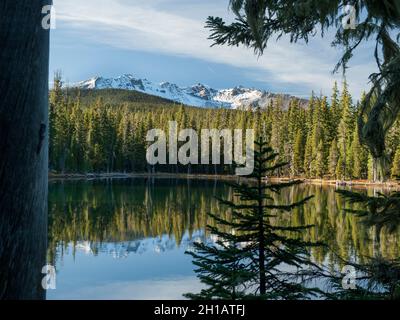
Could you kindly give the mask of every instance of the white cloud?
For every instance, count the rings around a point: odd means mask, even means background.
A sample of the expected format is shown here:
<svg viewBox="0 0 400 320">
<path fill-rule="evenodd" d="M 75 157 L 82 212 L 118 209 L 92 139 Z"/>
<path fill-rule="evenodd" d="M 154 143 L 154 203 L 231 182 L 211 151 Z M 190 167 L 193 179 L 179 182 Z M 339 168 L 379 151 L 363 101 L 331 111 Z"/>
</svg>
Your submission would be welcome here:
<svg viewBox="0 0 400 320">
<path fill-rule="evenodd" d="M 332 86 L 333 78 L 331 73 L 338 56 L 334 49 L 330 48 L 327 41 L 314 41 L 311 48 L 299 44 L 293 45 L 285 41 L 271 42 L 267 51 L 262 57 L 258 58 L 249 49 L 243 48 L 215 47 L 210 48 L 211 43 L 207 38 L 210 32 L 204 28 L 204 21 L 207 15 L 213 14 L 227 16 L 227 1 L 220 1 L 196 3 L 194 9 L 181 1 L 149 0 L 128 1 L 92 0 L 81 1 L 77 0 L 55 0 L 59 28 L 70 28 L 78 31 L 80 35 L 89 39 L 118 48 L 162 53 L 172 55 L 191 57 L 217 63 L 221 63 L 247 69 L 256 74 L 259 81 L 283 83 L 299 85 L 329 94 Z M 359 64 L 349 76 L 352 91 L 357 97 L 366 88 L 367 76 L 371 72 L 372 64 L 367 66 Z"/>
</svg>

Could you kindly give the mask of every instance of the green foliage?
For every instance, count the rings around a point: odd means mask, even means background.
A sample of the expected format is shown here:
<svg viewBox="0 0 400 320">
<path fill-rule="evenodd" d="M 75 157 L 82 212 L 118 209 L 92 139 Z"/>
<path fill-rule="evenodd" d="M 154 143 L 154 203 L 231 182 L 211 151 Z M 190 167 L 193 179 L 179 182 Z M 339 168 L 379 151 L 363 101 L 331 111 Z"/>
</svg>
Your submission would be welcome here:
<svg viewBox="0 0 400 320">
<path fill-rule="evenodd" d="M 78 96 L 83 105 L 92 105 L 96 103 L 100 98 L 103 104 L 106 104 L 114 106 L 119 106 L 124 104 L 135 103 L 133 104 L 141 103 L 148 106 L 167 105 L 165 106 L 178 105 L 175 102 L 155 96 L 135 91 L 116 89 L 87 90 L 75 88 L 71 88 L 63 93 L 71 100 L 75 100 Z"/>
<path fill-rule="evenodd" d="M 315 37 L 320 33 L 322 38 L 327 31 L 332 30 L 337 32 L 331 45 L 344 49 L 344 53 L 335 67 L 335 72 L 342 66 L 344 73 L 356 49 L 363 43 L 373 40 L 376 44 L 374 54 L 379 71 L 369 76 L 373 85 L 362 104 L 358 121 L 362 144 L 368 146 L 377 164 L 375 172 L 379 166 L 380 173 L 385 170 L 387 165 L 386 154 L 385 138 L 396 120 L 400 110 L 400 48 L 398 42 L 400 35 L 400 2 L 396 0 L 377 1 L 373 0 L 286 0 L 271 1 L 265 0 L 230 0 L 230 7 L 235 15 L 235 20 L 228 24 L 220 17 L 209 17 L 205 26 L 211 30 L 210 38 L 215 45 L 245 46 L 254 50 L 256 54 L 262 55 L 271 39 L 286 36 L 293 42 L 303 41 L 307 43 L 311 37 Z M 341 152 L 341 167 L 338 171 L 339 176 L 348 177 L 352 175 L 351 168 L 352 155 L 349 149 L 344 156 L 343 151 L 349 147 L 344 141 L 338 141 Z M 343 26 L 342 19 L 347 18 L 343 9 L 345 5 L 352 5 L 356 11 L 357 23 L 354 29 L 348 29 Z M 345 130 L 346 123 L 340 123 L 341 130 Z"/>
<path fill-rule="evenodd" d="M 329 152 L 329 173 L 331 176 L 332 177 L 336 178 L 336 170 L 338 166 L 339 156 L 339 152 L 336 139 L 332 141 L 331 146 Z"/>
<path fill-rule="evenodd" d="M 393 178 L 399 178 L 400 176 L 400 145 L 396 152 L 394 157 L 392 169 L 391 173 Z"/>
<path fill-rule="evenodd" d="M 351 148 L 352 153 L 353 157 L 353 168 L 352 172 L 353 174 L 353 178 L 358 179 L 364 179 L 368 178 L 368 152 L 364 146 L 360 144 L 358 125 L 357 125 L 354 131 L 353 136 Z"/>
<path fill-rule="evenodd" d="M 293 157 L 292 174 L 295 176 L 300 176 L 303 171 L 304 155 L 304 138 L 303 134 L 301 130 L 298 130 L 295 137 L 295 143 L 293 153 Z"/>
<path fill-rule="evenodd" d="M 308 197 L 293 203 L 279 204 L 275 202 L 274 195 L 278 194 L 284 189 L 299 184 L 299 181 L 274 184 L 264 181 L 265 177 L 271 175 L 274 171 L 284 167 L 286 163 L 275 163 L 278 156 L 261 138 L 256 142 L 254 173 L 244 182 L 231 184 L 235 192 L 235 198 L 231 200 L 218 200 L 232 210 L 232 216 L 230 220 L 210 214 L 217 225 L 208 227 L 209 231 L 219 240 L 214 244 L 194 243 L 195 250 L 188 252 L 194 259 L 194 264 L 199 268 L 195 270 L 201 281 L 208 287 L 197 294 L 189 294 L 185 296 L 194 299 L 240 299 L 252 297 L 257 297 L 263 299 L 305 299 L 319 293 L 319 290 L 306 286 L 307 280 L 311 280 L 315 274 L 313 270 L 316 266 L 310 260 L 310 248 L 320 244 L 300 239 L 301 234 L 311 229 L 311 225 L 294 226 L 278 225 L 273 222 L 276 218 L 286 212 L 291 212 L 307 203 L 313 197 Z"/>
<path fill-rule="evenodd" d="M 98 90 L 68 91 L 62 89 L 61 75 L 57 73 L 54 87 L 50 94 L 50 170 L 69 173 L 80 172 L 154 172 L 218 174 L 229 174 L 233 172 L 231 166 L 183 165 L 147 166 L 146 155 L 147 143 L 145 138 L 148 130 L 158 128 L 168 132 L 168 122 L 174 120 L 178 122 L 179 128 L 192 128 L 199 131 L 206 128 L 224 129 L 229 128 L 254 128 L 257 134 L 263 137 L 279 155 L 277 162 L 288 162 L 290 166 L 279 168 L 275 174 L 279 176 L 287 176 L 315 178 L 360 179 L 374 178 L 372 165 L 368 166 L 369 151 L 360 144 L 357 117 L 359 106 L 354 106 L 345 82 L 342 94 L 335 85 L 330 104 L 324 96 L 317 98 L 313 95 L 307 107 L 302 107 L 297 99 L 291 100 L 287 110 L 279 99 L 265 108 L 256 111 L 218 109 L 202 109 L 171 104 L 154 97 L 123 90 Z M 400 121 L 395 123 L 388 136 L 388 149 L 393 154 L 388 159 L 391 168 L 399 144 Z"/>
</svg>

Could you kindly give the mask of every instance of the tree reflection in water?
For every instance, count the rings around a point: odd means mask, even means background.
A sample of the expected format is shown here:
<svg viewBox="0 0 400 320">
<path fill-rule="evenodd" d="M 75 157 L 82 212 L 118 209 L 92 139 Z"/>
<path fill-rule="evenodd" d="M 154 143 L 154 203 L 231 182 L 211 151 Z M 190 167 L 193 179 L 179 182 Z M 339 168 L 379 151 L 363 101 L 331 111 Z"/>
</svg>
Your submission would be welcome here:
<svg viewBox="0 0 400 320">
<path fill-rule="evenodd" d="M 140 249 L 140 241 L 149 238 L 159 238 L 165 241 L 161 244 L 154 244 L 154 250 L 164 250 L 190 244 L 182 242 L 186 235 L 193 241 L 207 240 L 207 236 L 204 232 L 206 225 L 214 222 L 206 216 L 208 212 L 217 212 L 229 219 L 230 212 L 216 201 L 214 197 L 232 197 L 232 191 L 221 183 L 213 181 L 159 179 L 154 181 L 141 179 L 121 180 L 51 182 L 49 193 L 49 238 L 48 261 L 55 265 L 58 259 L 62 258 L 63 251 L 71 246 L 74 250 L 85 249 L 96 256 L 104 243 L 113 243 L 122 250 L 119 254 L 133 254 Z M 381 256 L 387 258 L 399 258 L 399 233 L 390 234 L 384 230 L 381 231 L 381 241 L 377 243 L 375 231 L 361 225 L 359 219 L 344 212 L 345 207 L 355 209 L 357 205 L 349 205 L 331 186 L 299 185 L 284 191 L 277 200 L 284 203 L 295 202 L 310 195 L 316 196 L 302 208 L 296 209 L 293 213 L 280 215 L 277 223 L 294 226 L 303 225 L 316 225 L 303 235 L 305 241 L 323 241 L 328 247 L 312 248 L 312 257 L 319 264 L 338 269 L 343 266 L 343 260 L 353 260 L 363 263 L 367 257 Z M 373 196 L 374 190 L 369 189 L 364 191 Z"/>
</svg>

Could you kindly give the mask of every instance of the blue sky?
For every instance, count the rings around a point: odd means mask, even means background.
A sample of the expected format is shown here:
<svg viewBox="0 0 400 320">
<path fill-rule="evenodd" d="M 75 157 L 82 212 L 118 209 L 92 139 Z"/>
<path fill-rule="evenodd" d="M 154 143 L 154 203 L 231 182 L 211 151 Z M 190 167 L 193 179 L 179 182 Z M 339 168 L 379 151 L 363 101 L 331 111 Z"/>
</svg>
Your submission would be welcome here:
<svg viewBox="0 0 400 320">
<path fill-rule="evenodd" d="M 56 29 L 52 30 L 50 70 L 51 75 L 57 70 L 61 70 L 66 81 L 72 83 L 96 76 L 112 77 L 127 73 L 156 82 L 169 81 L 184 87 L 200 82 L 219 89 L 240 85 L 248 87 L 255 87 L 273 92 L 282 92 L 300 96 L 309 96 L 312 91 L 329 95 L 334 80 L 342 81 L 341 74 L 333 76 L 331 72 L 341 53 L 330 46 L 331 37 L 314 39 L 308 44 L 291 44 L 285 39 L 278 42 L 271 42 L 265 54 L 258 58 L 247 48 L 210 47 L 211 43 L 207 38 L 209 31 L 204 28 L 204 23 L 208 15 L 220 16 L 230 20 L 232 16 L 228 9 L 229 0 L 55 0 L 56 18 Z M 363 90 L 368 89 L 368 75 L 375 70 L 373 58 L 373 44 L 366 44 L 359 50 L 356 58 L 352 60 L 347 76 L 352 93 L 357 99 Z"/>
</svg>

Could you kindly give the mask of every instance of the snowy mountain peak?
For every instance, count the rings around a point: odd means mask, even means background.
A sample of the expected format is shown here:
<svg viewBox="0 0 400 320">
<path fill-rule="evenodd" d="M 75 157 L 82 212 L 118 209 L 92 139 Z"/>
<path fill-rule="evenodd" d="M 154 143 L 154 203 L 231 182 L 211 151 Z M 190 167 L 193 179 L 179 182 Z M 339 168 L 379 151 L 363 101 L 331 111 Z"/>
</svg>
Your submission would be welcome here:
<svg viewBox="0 0 400 320">
<path fill-rule="evenodd" d="M 201 83 L 188 87 L 180 87 L 174 83 L 166 82 L 156 84 L 146 79 L 135 78 L 133 74 L 126 74 L 113 78 L 105 78 L 98 76 L 75 84 L 74 87 L 91 90 L 100 89 L 119 89 L 136 91 L 164 98 L 178 103 L 196 107 L 213 108 L 232 108 L 236 109 L 252 107 L 265 107 L 274 102 L 280 97 L 283 103 L 283 107 L 287 108 L 290 102 L 294 97 L 287 95 L 282 95 L 269 93 L 264 90 L 260 90 L 252 88 L 246 88 L 242 86 L 238 86 L 230 89 L 217 90 Z M 306 104 L 306 100 L 300 99 L 301 104 Z"/>
<path fill-rule="evenodd" d="M 208 86 L 199 83 L 197 84 L 192 86 L 188 88 L 186 88 L 186 92 L 189 94 L 199 97 L 206 100 L 211 100 L 218 94 L 218 90 L 213 89 Z"/>
</svg>

